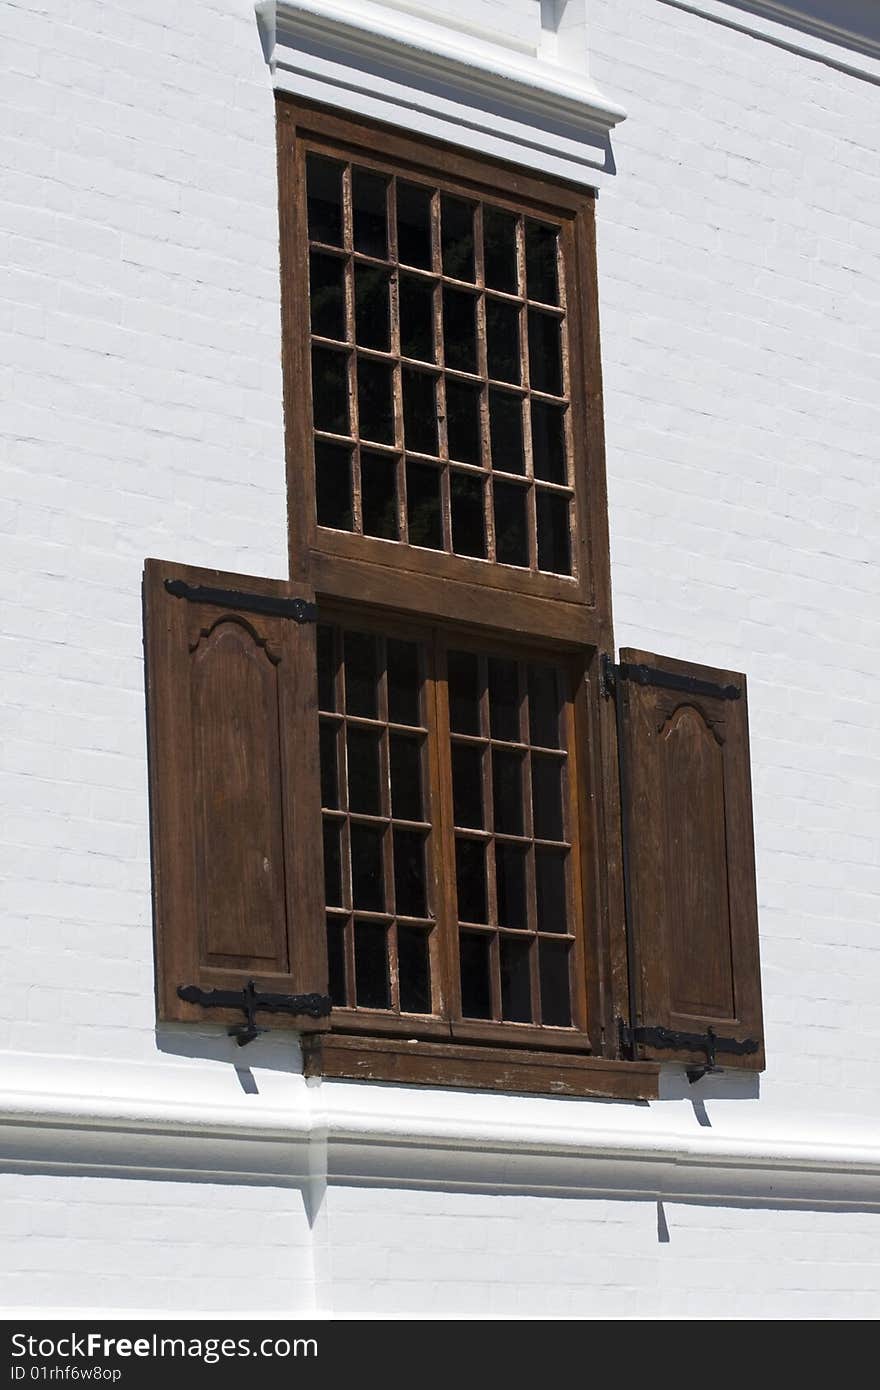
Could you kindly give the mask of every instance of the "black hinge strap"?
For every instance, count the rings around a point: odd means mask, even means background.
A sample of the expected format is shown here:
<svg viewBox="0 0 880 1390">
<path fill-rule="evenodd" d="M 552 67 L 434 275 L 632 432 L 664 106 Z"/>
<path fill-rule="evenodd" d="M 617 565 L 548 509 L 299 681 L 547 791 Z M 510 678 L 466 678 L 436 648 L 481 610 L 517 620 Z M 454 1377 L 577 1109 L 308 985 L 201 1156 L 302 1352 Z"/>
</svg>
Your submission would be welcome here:
<svg viewBox="0 0 880 1390">
<path fill-rule="evenodd" d="M 165 588 L 172 595 L 190 602 L 215 604 L 220 606 L 287 618 L 301 624 L 317 622 L 317 606 L 313 603 L 298 597 L 284 598 L 190 584 L 180 579 L 165 579 Z"/>
<path fill-rule="evenodd" d="M 638 685 L 659 687 L 691 694 L 730 700 L 741 699 L 742 689 L 734 684 L 723 685 L 695 677 L 668 672 L 640 663 L 614 663 L 608 654 L 603 654 L 601 669 L 602 690 L 607 697 L 612 695 L 616 681 L 629 681 Z"/>
<path fill-rule="evenodd" d="M 620 1021 L 621 1046 L 632 1053 L 636 1045 L 640 1044 L 662 1050 L 686 1050 L 705 1053 L 706 1064 L 697 1068 L 688 1068 L 687 1074 L 690 1081 L 695 1081 L 708 1072 L 716 1070 L 716 1054 L 747 1055 L 756 1053 L 760 1046 L 758 1041 L 748 1038 L 742 1040 L 726 1035 L 719 1035 L 710 1025 L 704 1033 L 688 1032 L 673 1030 L 660 1026 L 642 1026 L 630 1027 Z"/>
<path fill-rule="evenodd" d="M 256 1010 L 276 1013 L 281 1012 L 318 1019 L 328 1017 L 331 1011 L 331 997 L 315 993 L 287 995 L 259 991 L 254 981 L 249 980 L 242 990 L 203 990 L 196 985 L 178 986 L 177 993 L 181 999 L 205 1008 L 229 1008 L 240 1009 L 245 1013 L 246 1023 L 232 1026 L 228 1035 L 235 1037 L 239 1046 L 244 1046 L 266 1030 L 256 1027 Z"/>
</svg>

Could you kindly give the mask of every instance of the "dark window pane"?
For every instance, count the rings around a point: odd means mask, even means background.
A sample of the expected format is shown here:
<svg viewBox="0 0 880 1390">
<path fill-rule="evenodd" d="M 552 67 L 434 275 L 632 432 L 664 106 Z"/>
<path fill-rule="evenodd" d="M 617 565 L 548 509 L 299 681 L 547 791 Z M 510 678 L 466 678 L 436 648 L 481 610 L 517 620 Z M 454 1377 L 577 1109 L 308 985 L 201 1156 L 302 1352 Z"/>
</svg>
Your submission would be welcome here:
<svg viewBox="0 0 880 1390">
<path fill-rule="evenodd" d="M 407 500 L 409 535 L 409 542 L 414 545 L 437 549 L 443 549 L 443 542 L 440 497 L 440 470 L 427 465 L 407 463 Z"/>
<path fill-rule="evenodd" d="M 377 816 L 382 810 L 380 799 L 380 778 L 379 765 L 380 737 L 376 732 L 349 726 L 347 733 L 348 802 L 350 811 Z"/>
<path fill-rule="evenodd" d="M 326 925 L 328 964 L 328 991 L 334 1006 L 345 1006 L 347 1002 L 345 982 L 345 947 L 344 924 L 332 918 L 328 918 Z"/>
<path fill-rule="evenodd" d="M 425 884 L 425 836 L 417 832 L 395 829 L 393 834 L 395 891 L 397 916 L 422 917 L 427 915 Z"/>
<path fill-rule="evenodd" d="M 312 333 L 319 336 L 341 340 L 346 338 L 345 323 L 344 260 L 312 251 L 310 258 L 310 309 Z"/>
<path fill-rule="evenodd" d="M 571 572 L 570 502 L 568 497 L 536 490 L 536 501 L 538 566 L 541 570 L 567 575 Z"/>
<path fill-rule="evenodd" d="M 474 271 L 473 209 L 471 205 L 445 195 L 441 200 L 441 244 L 443 273 L 455 279 L 474 281 Z"/>
<path fill-rule="evenodd" d="M 394 444 L 393 400 L 392 395 L 393 367 L 360 357 L 357 365 L 359 430 L 360 437 L 379 443 Z"/>
<path fill-rule="evenodd" d="M 364 170 L 352 169 L 352 198 L 354 245 L 356 251 L 381 258 L 387 256 L 387 180 L 382 176 Z"/>
<path fill-rule="evenodd" d="M 427 1014 L 432 1012 L 428 936 L 427 932 L 400 927 L 398 931 L 398 952 L 400 1007 L 402 1012 Z"/>
<path fill-rule="evenodd" d="M 403 356 L 430 362 L 435 362 L 433 327 L 433 285 L 401 273 L 399 281 L 399 308 L 401 351 Z"/>
<path fill-rule="evenodd" d="M 355 268 L 355 309 L 356 341 L 360 346 L 385 351 L 390 350 L 389 287 L 389 276 L 385 271 L 359 264 Z"/>
<path fill-rule="evenodd" d="M 384 911 L 386 907 L 384 890 L 382 846 L 383 831 L 379 828 L 351 823 L 350 830 L 352 873 L 352 893 L 354 907 L 368 911 Z"/>
<path fill-rule="evenodd" d="M 489 397 L 491 452 L 492 465 L 494 469 L 521 475 L 525 473 L 523 438 L 522 402 L 520 397 L 490 387 Z"/>
<path fill-rule="evenodd" d="M 335 245 L 342 245 L 342 202 L 341 185 L 343 166 L 315 155 L 307 155 L 307 190 L 309 239 Z"/>
<path fill-rule="evenodd" d="M 567 475 L 564 430 L 564 411 L 558 407 L 533 399 L 531 403 L 531 418 L 532 448 L 535 476 L 541 480 L 562 484 L 567 483 Z"/>
<path fill-rule="evenodd" d="M 482 769 L 483 750 L 478 747 L 454 743 L 452 747 L 452 766 L 454 813 L 454 822 L 457 827 L 484 829 L 483 804 Z"/>
<path fill-rule="evenodd" d="M 479 667 L 478 656 L 469 652 L 450 651 L 448 655 L 447 670 L 450 725 L 452 731 L 467 734 L 480 734 L 479 708 L 480 692 Z"/>
<path fill-rule="evenodd" d="M 488 662 L 488 676 L 490 707 L 490 730 L 492 738 L 515 742 L 521 742 L 519 715 L 520 704 L 517 663 L 511 660 L 490 658 Z"/>
<path fill-rule="evenodd" d="M 558 283 L 558 228 L 526 220 L 525 227 L 527 291 L 528 298 L 551 304 L 557 304 L 559 300 Z"/>
<path fill-rule="evenodd" d="M 492 755 L 494 818 L 494 828 L 496 832 L 521 836 L 523 830 L 522 778 L 523 762 L 521 754 L 500 750 L 495 748 Z"/>
<path fill-rule="evenodd" d="M 420 683 L 418 649 L 414 643 L 389 638 L 387 645 L 387 669 L 389 720 L 393 723 L 417 726 L 421 724 L 420 705 Z"/>
<path fill-rule="evenodd" d="M 315 443 L 316 491 L 316 503 L 317 519 L 319 525 L 350 531 L 353 527 L 351 470 L 351 451 L 347 448 L 316 439 Z"/>
<path fill-rule="evenodd" d="M 567 944 L 552 942 L 542 939 L 539 943 L 539 956 L 542 1024 L 553 1026 L 571 1026 L 571 1014 L 569 972 L 569 949 Z"/>
<path fill-rule="evenodd" d="M 482 461 L 481 447 L 480 402 L 481 388 L 447 378 L 446 389 L 447 431 L 449 457 L 457 461 L 479 465 Z"/>
<path fill-rule="evenodd" d="M 335 680 L 337 668 L 337 660 L 335 652 L 335 630 L 331 627 L 321 624 L 317 631 L 317 653 L 319 704 L 321 710 L 331 712 L 336 711 Z"/>
<path fill-rule="evenodd" d="M 517 293 L 516 238 L 516 217 L 496 208 L 484 206 L 483 212 L 485 280 L 487 287 L 512 293 Z"/>
<path fill-rule="evenodd" d="M 447 367 L 476 374 L 477 366 L 475 296 L 466 292 L 445 287 L 443 291 L 443 334 L 445 361 Z"/>
<path fill-rule="evenodd" d="M 463 932 L 460 936 L 460 959 L 462 1014 L 466 1017 L 487 1019 L 492 1017 L 489 975 L 490 969 L 490 937 Z"/>
<path fill-rule="evenodd" d="M 347 355 L 315 346 L 312 350 L 312 385 L 314 425 L 316 429 L 342 435 L 349 435 L 349 413 Z"/>
<path fill-rule="evenodd" d="M 539 931 L 562 933 L 567 931 L 566 876 L 566 854 L 538 846 L 535 849 L 535 859 L 537 902 L 537 923 Z"/>
<path fill-rule="evenodd" d="M 554 667 L 541 664 L 530 664 L 528 668 L 529 728 L 530 742 L 534 745 L 551 748 L 560 748 L 559 729 L 560 705 L 557 672 Z"/>
<path fill-rule="evenodd" d="M 483 484 L 478 477 L 452 470 L 450 476 L 452 543 L 452 550 L 460 555 L 484 558 L 486 554 L 484 521 Z"/>
<path fill-rule="evenodd" d="M 504 927 L 525 930 L 527 926 L 526 880 L 525 876 L 526 852 L 523 848 L 496 841 L 495 850 L 498 923 Z"/>
<path fill-rule="evenodd" d="M 371 718 L 377 718 L 377 667 L 376 640 L 371 634 L 354 631 L 345 631 L 344 639 L 346 710 L 349 715 Z"/>
<path fill-rule="evenodd" d="M 397 194 L 398 257 L 400 262 L 419 268 L 432 269 L 430 214 L 430 190 L 398 181 Z"/>
<path fill-rule="evenodd" d="M 390 734 L 391 813 L 395 818 L 416 821 L 424 820 L 421 779 L 422 747 L 420 739 Z"/>
<path fill-rule="evenodd" d="M 521 372 L 519 325 L 520 312 L 518 307 L 502 301 L 486 298 L 486 318 L 488 374 L 491 378 L 516 384 L 520 384 Z"/>
<path fill-rule="evenodd" d="M 320 763 L 321 803 L 323 807 L 330 809 L 339 809 L 339 790 L 337 736 L 338 725 L 333 722 L 322 720 L 320 724 Z"/>
<path fill-rule="evenodd" d="M 500 944 L 500 955 L 502 1015 L 505 1020 L 515 1022 L 532 1022 L 530 966 L 530 942 L 502 937 Z"/>
<path fill-rule="evenodd" d="M 436 456 L 438 452 L 438 439 L 436 393 L 436 377 L 427 373 L 405 368 L 402 373 L 403 396 L 404 432 L 405 445 L 408 451 Z"/>
<path fill-rule="evenodd" d="M 496 557 L 499 563 L 523 566 L 528 566 L 528 549 L 526 529 L 526 492 L 524 488 L 502 483 L 496 479 L 494 483 L 494 507 L 496 538 Z"/>
<path fill-rule="evenodd" d="M 534 836 L 538 839 L 563 840 L 563 811 L 562 774 L 564 766 L 558 759 L 545 756 L 532 755 L 532 791 Z"/>
<path fill-rule="evenodd" d="M 485 846 L 483 842 L 456 838 L 456 878 L 458 913 L 458 921 L 486 922 L 487 918 L 486 872 L 485 865 Z"/>
<path fill-rule="evenodd" d="M 387 955 L 387 928 L 381 924 L 356 920 L 354 926 L 356 1002 L 359 1007 L 385 1009 L 390 1007 L 390 986 Z"/>
<path fill-rule="evenodd" d="M 530 309 L 528 317 L 529 357 L 530 382 L 532 389 L 555 395 L 562 395 L 562 371 L 560 325 L 559 320 L 551 315 Z"/>
<path fill-rule="evenodd" d="M 325 895 L 325 905 L 330 906 L 342 906 L 341 849 L 340 844 L 341 822 L 325 818 L 323 824 L 323 852 Z"/>
<path fill-rule="evenodd" d="M 392 457 L 361 450 L 361 484 L 363 531 L 367 535 L 396 541 L 399 537 L 396 495 L 396 460 Z"/>
</svg>

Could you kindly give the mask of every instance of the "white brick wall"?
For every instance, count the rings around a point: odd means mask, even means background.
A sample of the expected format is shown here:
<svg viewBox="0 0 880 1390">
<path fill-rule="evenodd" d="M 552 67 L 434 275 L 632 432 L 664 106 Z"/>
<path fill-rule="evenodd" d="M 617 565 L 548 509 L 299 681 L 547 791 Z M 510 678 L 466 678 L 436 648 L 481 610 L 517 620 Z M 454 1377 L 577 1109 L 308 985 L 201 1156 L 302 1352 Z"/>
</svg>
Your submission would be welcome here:
<svg viewBox="0 0 880 1390">
<path fill-rule="evenodd" d="M 5 710 L 0 758 L 0 868 L 5 898 L 0 960 L 0 1049 L 44 1058 L 45 1091 L 52 1091 L 60 1057 L 163 1067 L 196 1096 L 206 1076 L 233 1074 L 224 1041 L 193 1043 L 198 1062 L 170 1054 L 187 1044 L 154 1032 L 139 583 L 146 554 L 276 576 L 286 573 L 273 104 L 249 0 L 32 0 L 0 3 L 0 391 L 0 669 Z M 716 1135 L 809 1123 L 831 1148 L 880 1119 L 873 1060 L 880 1034 L 878 937 L 880 771 L 876 439 L 880 256 L 877 88 L 856 77 L 654 0 L 590 0 L 590 66 L 597 83 L 630 112 L 611 137 L 617 169 L 599 197 L 599 247 L 614 590 L 617 640 L 749 672 L 768 1059 L 759 1099 L 737 1098 L 720 1083 L 704 1110 Z M 740 1316 L 877 1316 L 880 1251 L 871 1212 L 665 1202 L 666 1241 L 652 1200 L 332 1184 L 311 1228 L 298 1191 L 230 1183 L 28 1173 L 8 1159 L 2 1297 L 11 1306 L 239 1309 L 239 1247 L 223 1242 L 207 1217 L 217 1210 L 267 1233 L 273 1258 L 252 1304 L 268 1310 L 715 1317 L 719 1301 Z M 515 1117 L 528 1103 L 488 1097 L 485 1112 Z M 523 0 L 514 13 L 531 23 L 535 0 Z M 248 1101 L 232 1077 L 229 1104 Z"/>
</svg>

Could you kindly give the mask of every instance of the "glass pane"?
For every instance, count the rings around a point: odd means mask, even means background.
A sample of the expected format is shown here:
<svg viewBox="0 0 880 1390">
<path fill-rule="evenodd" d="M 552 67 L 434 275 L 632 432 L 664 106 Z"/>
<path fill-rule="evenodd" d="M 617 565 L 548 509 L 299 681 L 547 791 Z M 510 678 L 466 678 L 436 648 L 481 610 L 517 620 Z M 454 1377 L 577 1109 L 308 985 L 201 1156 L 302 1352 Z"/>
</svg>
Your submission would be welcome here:
<svg viewBox="0 0 880 1390">
<path fill-rule="evenodd" d="M 392 814 L 395 818 L 414 821 L 424 821 L 421 781 L 422 747 L 420 739 L 391 734 L 390 739 L 391 803 Z"/>
<path fill-rule="evenodd" d="M 482 773 L 483 752 L 481 748 L 470 745 L 454 743 L 452 747 L 453 808 L 455 825 L 464 828 L 484 829 Z"/>
<path fill-rule="evenodd" d="M 371 634 L 354 631 L 345 631 L 344 639 L 346 710 L 349 715 L 376 719 L 378 713 L 377 700 L 377 665 L 376 640 Z"/>
<path fill-rule="evenodd" d="M 397 191 L 398 258 L 400 262 L 419 268 L 432 269 L 430 214 L 431 193 L 428 189 L 398 182 Z"/>
<path fill-rule="evenodd" d="M 516 217 L 499 209 L 484 205 L 483 214 L 485 283 L 490 288 L 513 293 L 517 292 L 516 239 Z"/>
<path fill-rule="evenodd" d="M 320 724 L 320 762 L 321 804 L 325 809 L 339 809 L 339 789 L 337 736 L 338 724 L 323 719 Z"/>
<path fill-rule="evenodd" d="M 333 1006 L 344 1006 L 347 1002 L 345 979 L 345 947 L 344 924 L 332 918 L 328 918 L 326 925 L 328 961 L 328 990 Z"/>
<path fill-rule="evenodd" d="M 567 944 L 551 942 L 541 938 L 539 942 L 539 963 L 542 1024 L 553 1026 L 571 1026 L 571 1014 L 569 972 L 569 949 Z"/>
<path fill-rule="evenodd" d="M 401 273 L 399 281 L 399 308 L 401 351 L 403 356 L 430 362 L 436 361 L 433 331 L 433 285 Z"/>
<path fill-rule="evenodd" d="M 359 169 L 352 169 L 352 198 L 354 245 L 355 250 L 364 254 L 382 258 L 387 256 L 387 181 L 383 176 Z"/>
<path fill-rule="evenodd" d="M 335 689 L 335 679 L 337 668 L 337 661 L 335 651 L 335 632 L 333 628 L 323 624 L 318 626 L 317 635 L 317 654 L 318 676 L 319 706 L 322 711 L 335 712 L 336 708 Z"/>
<path fill-rule="evenodd" d="M 527 293 L 528 298 L 550 304 L 559 304 L 558 284 L 558 228 L 526 220 L 525 227 Z"/>
<path fill-rule="evenodd" d="M 361 346 L 383 351 L 390 350 L 389 285 L 391 280 L 386 272 L 373 267 L 359 264 L 355 266 L 355 310 L 356 342 Z"/>
<path fill-rule="evenodd" d="M 488 677 L 490 704 L 490 730 L 492 738 L 515 742 L 521 741 L 519 714 L 520 703 L 517 665 L 514 661 L 491 657 L 488 662 Z"/>
<path fill-rule="evenodd" d="M 460 933 L 460 959 L 462 1014 L 466 1017 L 488 1019 L 492 1017 L 490 982 L 490 937 L 471 933 Z"/>
<path fill-rule="evenodd" d="M 417 832 L 395 829 L 393 834 L 396 911 L 399 916 L 423 918 L 427 915 L 425 881 L 425 836 Z"/>
<path fill-rule="evenodd" d="M 528 549 L 526 527 L 526 493 L 524 488 L 502 483 L 496 479 L 494 486 L 494 504 L 496 539 L 496 557 L 499 563 L 523 566 L 528 566 Z"/>
<path fill-rule="evenodd" d="M 474 281 L 473 206 L 456 199 L 444 195 L 441 199 L 441 244 L 443 273 L 451 278 Z"/>
<path fill-rule="evenodd" d="M 392 723 L 416 726 L 421 724 L 419 695 L 420 687 L 418 648 L 414 643 L 392 639 L 387 640 L 387 671 L 389 718 Z"/>
<path fill-rule="evenodd" d="M 357 908 L 367 911 L 386 911 L 383 875 L 382 842 L 384 831 L 380 828 L 352 823 L 350 828 L 353 905 Z"/>
<path fill-rule="evenodd" d="M 521 373 L 519 327 L 520 313 L 518 306 L 502 301 L 486 298 L 486 319 L 488 374 L 491 378 L 516 384 L 520 383 Z"/>
<path fill-rule="evenodd" d="M 436 549 L 443 549 L 443 542 L 440 497 L 440 471 L 430 466 L 409 462 L 406 467 L 409 538 L 410 544 Z"/>
<path fill-rule="evenodd" d="M 346 340 L 345 319 L 345 292 L 344 288 L 345 262 L 340 258 L 313 252 L 310 256 L 310 304 L 311 330 L 314 335 L 341 340 Z"/>
<path fill-rule="evenodd" d="M 538 564 L 539 569 L 565 575 L 571 574 L 570 502 L 567 496 L 536 490 L 536 503 Z"/>
<path fill-rule="evenodd" d="M 399 534 L 396 494 L 396 479 L 397 465 L 396 458 L 361 450 L 361 482 L 363 530 L 366 535 L 397 541 Z"/>
<path fill-rule="evenodd" d="M 537 920 L 538 930 L 544 932 L 565 933 L 567 928 L 566 873 L 566 853 L 537 846 L 535 850 L 535 858 L 537 901 Z"/>
<path fill-rule="evenodd" d="M 558 759 L 532 754 L 532 790 L 534 835 L 536 839 L 563 840 L 563 810 L 562 773 L 564 765 Z"/>
<path fill-rule="evenodd" d="M 447 367 L 465 372 L 477 373 L 476 323 L 476 297 L 464 291 L 443 287 L 443 334 L 445 361 Z"/>
<path fill-rule="evenodd" d="M 492 465 L 494 469 L 521 475 L 525 473 L 523 438 L 522 403 L 520 397 L 490 387 L 489 397 L 491 452 Z"/>
<path fill-rule="evenodd" d="M 360 437 L 377 443 L 394 444 L 393 395 L 393 368 L 386 364 L 360 358 L 357 365 L 359 430 Z"/>
<path fill-rule="evenodd" d="M 381 924 L 356 920 L 354 926 L 356 1000 L 358 1007 L 385 1009 L 390 1007 L 390 985 L 387 955 L 387 928 Z"/>
<path fill-rule="evenodd" d="M 351 450 L 320 440 L 315 440 L 315 454 L 316 510 L 318 525 L 351 531 L 353 526 L 351 467 Z"/>
<path fill-rule="evenodd" d="M 469 734 L 480 734 L 479 708 L 480 688 L 478 656 L 469 652 L 449 651 L 447 669 L 450 727 L 455 732 Z"/>
<path fill-rule="evenodd" d="M 496 749 L 492 753 L 493 796 L 494 808 L 494 828 L 496 832 L 515 835 L 523 835 L 522 773 L 523 761 L 521 754 Z"/>
<path fill-rule="evenodd" d="M 313 155 L 307 155 L 307 191 L 308 227 L 310 240 L 342 246 L 342 165 Z"/>
<path fill-rule="evenodd" d="M 501 991 L 502 997 L 502 1015 L 505 1020 L 515 1022 L 532 1022 L 530 966 L 530 943 L 502 937 L 500 944 Z"/>
<path fill-rule="evenodd" d="M 403 393 L 404 435 L 407 451 L 437 456 L 439 451 L 438 444 L 436 393 L 436 377 L 427 373 L 406 368 L 402 372 Z"/>
<path fill-rule="evenodd" d="M 530 664 L 528 668 L 529 728 L 530 742 L 534 745 L 551 748 L 560 748 L 559 728 L 560 703 L 556 668 L 541 664 Z"/>
<path fill-rule="evenodd" d="M 560 321 L 551 315 L 530 309 L 528 319 L 530 381 L 532 389 L 558 396 L 562 394 L 562 371 Z"/>
<path fill-rule="evenodd" d="M 460 462 L 480 465 L 482 461 L 481 445 L 480 404 L 481 388 L 446 377 L 447 434 L 449 458 Z"/>
<path fill-rule="evenodd" d="M 377 816 L 382 810 L 380 799 L 380 774 L 379 767 L 380 735 L 370 730 L 349 727 L 347 733 L 348 801 L 350 811 Z"/>
<path fill-rule="evenodd" d="M 484 520 L 483 483 L 478 477 L 452 470 L 450 475 L 452 550 L 459 555 L 484 558 L 486 554 Z"/>
<path fill-rule="evenodd" d="M 526 878 L 525 874 L 526 862 L 526 852 L 524 848 L 496 841 L 495 850 L 498 923 L 503 927 L 525 930 L 527 926 Z"/>
<path fill-rule="evenodd" d="M 564 411 L 558 407 L 533 399 L 531 405 L 532 450 L 535 476 L 541 480 L 565 485 L 567 480 L 564 428 Z"/>
<path fill-rule="evenodd" d="M 312 386 L 314 427 L 319 430 L 342 435 L 349 435 L 349 412 L 347 355 L 320 347 L 312 347 Z"/>
<path fill-rule="evenodd" d="M 398 952 L 400 1007 L 402 1012 L 426 1014 L 432 1012 L 428 934 L 422 931 L 399 927 L 398 932 Z"/>
<path fill-rule="evenodd" d="M 485 922 L 487 918 L 486 871 L 485 866 L 485 844 L 479 841 L 456 838 L 456 878 L 458 913 L 459 921 Z"/>
<path fill-rule="evenodd" d="M 341 850 L 340 843 L 341 822 L 325 818 L 323 822 L 323 854 L 325 893 L 325 905 L 330 906 L 342 906 Z"/>
</svg>

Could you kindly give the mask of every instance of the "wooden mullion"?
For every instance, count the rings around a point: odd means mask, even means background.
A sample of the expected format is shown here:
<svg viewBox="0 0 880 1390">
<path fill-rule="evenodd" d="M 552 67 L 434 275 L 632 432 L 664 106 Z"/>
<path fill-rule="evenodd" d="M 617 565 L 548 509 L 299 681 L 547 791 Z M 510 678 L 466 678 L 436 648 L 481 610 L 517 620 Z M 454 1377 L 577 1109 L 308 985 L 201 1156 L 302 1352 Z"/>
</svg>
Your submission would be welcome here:
<svg viewBox="0 0 880 1390">
<path fill-rule="evenodd" d="M 441 994 L 439 1011 L 444 1018 L 459 1017 L 461 1012 L 458 929 L 456 910 L 456 871 L 448 687 L 447 646 L 442 636 L 436 631 L 430 647 L 431 671 L 430 687 L 426 687 L 426 698 L 430 698 L 433 718 L 434 736 L 431 752 L 432 787 L 436 789 L 435 822 L 439 843 L 435 857 L 438 873 L 435 883 L 436 899 L 435 913 L 439 938 L 433 945 L 430 962 L 438 964 Z"/>
</svg>

